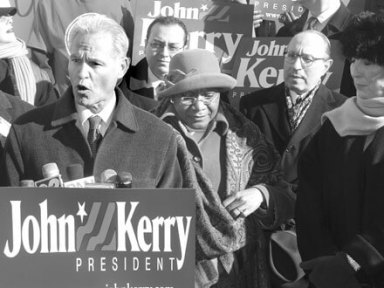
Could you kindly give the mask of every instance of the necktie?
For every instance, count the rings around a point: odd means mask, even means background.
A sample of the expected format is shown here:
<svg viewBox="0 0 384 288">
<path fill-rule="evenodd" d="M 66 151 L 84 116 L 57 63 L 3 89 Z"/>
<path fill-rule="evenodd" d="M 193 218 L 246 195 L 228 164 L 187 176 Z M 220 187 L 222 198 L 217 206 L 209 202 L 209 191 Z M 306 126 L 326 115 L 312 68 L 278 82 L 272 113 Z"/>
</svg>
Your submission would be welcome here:
<svg viewBox="0 0 384 288">
<path fill-rule="evenodd" d="M 95 158 L 96 152 L 101 139 L 101 135 L 99 129 L 98 131 L 98 127 L 100 124 L 101 120 L 100 116 L 96 115 L 88 118 L 89 124 L 89 129 L 87 139 L 91 149 L 93 158 Z"/>
<path fill-rule="evenodd" d="M 307 23 L 307 30 L 317 30 L 316 28 L 319 22 L 317 18 L 312 16 L 313 17 L 310 17 Z"/>
</svg>

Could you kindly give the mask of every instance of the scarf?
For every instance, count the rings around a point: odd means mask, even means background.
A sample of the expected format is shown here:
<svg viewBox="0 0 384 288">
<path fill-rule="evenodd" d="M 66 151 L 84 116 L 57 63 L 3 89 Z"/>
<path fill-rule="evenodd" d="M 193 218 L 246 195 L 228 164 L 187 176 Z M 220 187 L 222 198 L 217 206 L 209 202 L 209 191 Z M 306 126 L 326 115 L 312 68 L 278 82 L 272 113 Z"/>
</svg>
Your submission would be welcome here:
<svg viewBox="0 0 384 288">
<path fill-rule="evenodd" d="M 36 92 L 36 82 L 31 65 L 30 61 L 27 57 L 28 52 L 26 48 L 25 44 L 22 40 L 18 39 L 18 41 L 10 43 L 2 44 L 0 46 L 0 59 L 10 59 L 13 68 L 15 73 L 16 86 L 20 94 L 21 99 L 33 105 L 34 105 L 35 96 Z"/>
<path fill-rule="evenodd" d="M 305 115 L 308 109 L 312 102 L 313 98 L 319 87 L 320 83 L 313 88 L 313 89 L 306 93 L 302 95 L 298 96 L 294 104 L 291 97 L 289 89 L 286 87 L 285 91 L 287 107 L 288 116 L 291 129 L 291 135 L 295 131 L 301 122 Z"/>
<path fill-rule="evenodd" d="M 333 110 L 324 113 L 322 117 L 322 123 L 324 123 L 327 117 L 331 122 L 337 132 L 341 137 L 350 135 L 365 136 L 372 134 L 380 128 L 384 126 L 384 99 L 383 97 L 379 97 L 371 99 L 360 99 L 355 96 L 346 100 L 343 105 Z M 383 115 L 375 117 L 369 115 Z M 382 113 L 378 113 L 378 111 L 382 111 Z"/>
</svg>

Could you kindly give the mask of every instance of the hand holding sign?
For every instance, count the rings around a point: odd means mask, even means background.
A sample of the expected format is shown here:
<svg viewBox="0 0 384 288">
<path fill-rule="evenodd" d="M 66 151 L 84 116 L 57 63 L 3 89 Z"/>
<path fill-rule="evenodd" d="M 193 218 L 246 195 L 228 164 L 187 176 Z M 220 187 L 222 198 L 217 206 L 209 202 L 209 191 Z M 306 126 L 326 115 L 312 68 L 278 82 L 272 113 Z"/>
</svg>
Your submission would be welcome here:
<svg viewBox="0 0 384 288">
<path fill-rule="evenodd" d="M 264 14 L 259 10 L 254 10 L 253 17 L 253 26 L 255 29 L 259 27 L 260 27 L 260 26 L 263 21 Z"/>
</svg>

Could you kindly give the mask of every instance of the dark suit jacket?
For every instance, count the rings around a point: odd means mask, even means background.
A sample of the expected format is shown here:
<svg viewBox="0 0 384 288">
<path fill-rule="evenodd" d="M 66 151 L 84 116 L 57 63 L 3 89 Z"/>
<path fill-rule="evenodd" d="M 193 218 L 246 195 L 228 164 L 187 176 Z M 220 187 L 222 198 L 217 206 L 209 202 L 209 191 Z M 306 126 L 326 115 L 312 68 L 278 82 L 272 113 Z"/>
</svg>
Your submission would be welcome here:
<svg viewBox="0 0 384 288">
<path fill-rule="evenodd" d="M 282 84 L 267 89 L 254 92 L 248 95 L 243 96 L 240 101 L 240 110 L 250 119 L 259 126 L 261 130 L 269 140 L 273 142 L 276 148 L 282 157 L 282 168 L 286 180 L 293 184 L 297 184 L 297 165 L 299 156 L 310 140 L 320 127 L 320 120 L 323 113 L 339 106 L 345 101 L 346 97 L 338 93 L 332 91 L 322 84 L 315 94 L 311 104 L 298 128 L 297 128 L 291 136 L 291 130 L 287 114 L 287 107 L 285 97 L 285 87 L 283 82 Z"/>
<path fill-rule="evenodd" d="M 154 89 L 146 87 L 148 79 L 148 64 L 145 57 L 142 60 L 138 62 L 136 66 L 131 66 L 126 74 L 123 79 L 124 85 L 131 91 L 135 92 L 135 93 L 149 98 L 154 99 Z"/>
<path fill-rule="evenodd" d="M 0 90 L 0 116 L 8 122 L 11 123 L 19 116 L 28 111 L 34 108 L 35 107 L 17 97 L 7 94 Z M 6 137 L 2 135 L 0 135 L 0 154 L 1 156 L 2 152 L 5 142 Z"/>
<path fill-rule="evenodd" d="M 94 175 L 98 176 L 106 169 L 129 172 L 133 175 L 132 186 L 138 188 L 176 188 L 181 187 L 182 183 L 180 167 L 177 156 L 177 142 L 175 133 L 171 127 L 153 115 L 132 105 L 124 96 L 120 90 L 116 88 L 117 104 L 110 125 L 99 146 L 95 159 L 93 159 L 90 147 L 79 126 L 71 86 L 66 92 L 56 103 L 37 108 L 24 114 L 13 123 L 5 145 L 4 161 L 0 162 L 0 184 L 18 186 L 21 179 L 31 179 L 35 181 L 43 178 L 41 168 L 45 163 L 56 162 L 65 182 L 69 180 L 66 169 L 70 164 L 80 163 L 84 168 L 84 176 Z"/>
<path fill-rule="evenodd" d="M 341 31 L 343 31 L 349 22 L 352 16 L 351 12 L 348 9 L 345 5 L 341 2 L 340 8 L 336 12 L 331 18 L 327 24 L 321 32 L 331 39 L 335 39 Z M 288 37 L 293 36 L 298 33 L 304 30 L 304 26 L 306 21 L 308 17 L 309 12 L 307 9 L 299 18 L 292 22 L 280 28 L 276 36 L 281 37 Z"/>
</svg>

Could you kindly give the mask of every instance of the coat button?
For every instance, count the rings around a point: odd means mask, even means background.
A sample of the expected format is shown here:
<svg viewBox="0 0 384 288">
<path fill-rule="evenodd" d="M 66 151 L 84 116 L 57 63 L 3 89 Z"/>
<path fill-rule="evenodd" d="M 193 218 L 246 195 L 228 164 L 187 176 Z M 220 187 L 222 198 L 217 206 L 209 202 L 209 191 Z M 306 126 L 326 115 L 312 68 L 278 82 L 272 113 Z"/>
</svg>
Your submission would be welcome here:
<svg viewBox="0 0 384 288">
<path fill-rule="evenodd" d="M 287 153 L 288 153 L 294 150 L 294 146 L 292 145 L 288 147 L 287 147 L 285 151 Z"/>
<path fill-rule="evenodd" d="M 194 156 L 193 159 L 194 162 L 199 163 L 200 163 L 201 159 L 200 157 L 196 156 Z"/>
</svg>

